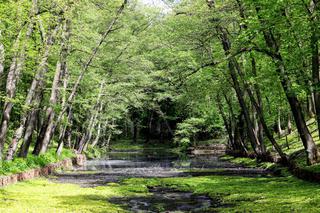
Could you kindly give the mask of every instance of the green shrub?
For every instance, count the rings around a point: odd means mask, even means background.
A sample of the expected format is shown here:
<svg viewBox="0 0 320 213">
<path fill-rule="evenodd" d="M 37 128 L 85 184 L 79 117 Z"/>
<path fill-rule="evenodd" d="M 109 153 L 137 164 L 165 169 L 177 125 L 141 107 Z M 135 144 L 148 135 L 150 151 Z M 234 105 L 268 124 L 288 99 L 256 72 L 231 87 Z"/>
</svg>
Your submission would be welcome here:
<svg viewBox="0 0 320 213">
<path fill-rule="evenodd" d="M 205 120 L 200 118 L 190 118 L 177 125 L 177 129 L 175 133 L 174 142 L 180 146 L 184 148 L 186 148 L 193 144 L 197 139 L 197 135 L 201 132 L 205 132 L 206 130 L 205 124 Z"/>
<path fill-rule="evenodd" d="M 14 160 L 10 161 L 1 161 L 0 164 L 0 175 L 6 175 L 18 173 L 29 170 L 30 169 L 36 168 L 43 167 L 51 163 L 54 163 L 64 159 L 74 157 L 75 154 L 70 150 L 64 149 L 59 157 L 57 154 L 56 156 L 55 149 L 51 149 L 46 153 L 38 156 L 30 155 L 29 154 L 27 158 L 15 158 Z"/>
</svg>

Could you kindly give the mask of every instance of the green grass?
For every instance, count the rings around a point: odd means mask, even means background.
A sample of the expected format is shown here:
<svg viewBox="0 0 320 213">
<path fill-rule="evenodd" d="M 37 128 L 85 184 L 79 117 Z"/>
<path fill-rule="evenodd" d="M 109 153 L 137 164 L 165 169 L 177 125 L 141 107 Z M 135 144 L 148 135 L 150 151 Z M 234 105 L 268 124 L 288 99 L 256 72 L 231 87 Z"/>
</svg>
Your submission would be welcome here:
<svg viewBox="0 0 320 213">
<path fill-rule="evenodd" d="M 215 209 L 224 212 L 319 212 L 320 204 L 320 188 L 318 184 L 301 181 L 292 177 L 274 178 L 269 178 L 257 177 L 253 178 L 234 176 L 207 176 L 209 177 L 176 178 L 154 179 L 129 179 L 124 182 L 128 184 L 145 185 L 155 186 L 160 185 L 179 189 L 181 190 L 192 191 L 197 194 L 207 194 L 213 198 L 219 198 L 226 207 Z"/>
<path fill-rule="evenodd" d="M 57 162 L 67 158 L 70 158 L 74 156 L 74 153 L 70 150 L 64 149 L 61 154 L 60 156 L 56 156 L 55 149 L 51 149 L 46 153 L 44 154 L 39 156 L 35 156 L 30 154 L 27 158 L 16 158 L 12 161 L 1 161 L 0 164 L 0 175 L 8 175 L 18 173 L 29 170 L 30 169 L 42 167 L 48 164 Z"/>
<path fill-rule="evenodd" d="M 108 198 L 122 196 L 130 196 L 146 194 L 147 188 L 141 185 L 139 186 L 128 184 L 121 186 L 117 184 L 112 184 L 109 186 L 90 188 L 82 188 L 78 185 L 53 183 L 45 179 L 37 179 L 29 181 L 23 182 L 0 189 L 0 212 L 69 212 L 125 212 L 122 208 L 109 202 L 108 203 Z"/>
<path fill-rule="evenodd" d="M 37 179 L 20 183 L 0 189 L 0 212 L 111 212 L 125 212 L 125 210 L 120 206 L 111 203 L 107 200 L 112 197 L 120 197 L 149 196 L 147 186 L 162 186 L 174 188 L 187 191 L 191 191 L 197 194 L 206 194 L 215 199 L 221 200 L 225 207 L 219 207 L 214 209 L 223 212 L 318 212 L 320 207 L 320 185 L 313 183 L 301 181 L 293 177 L 276 177 L 270 178 L 260 177 L 220 176 L 207 176 L 205 177 L 165 178 L 155 179 L 150 179 L 136 178 L 124 180 L 121 184 L 113 183 L 103 186 L 92 188 L 82 188 L 78 185 L 68 184 L 54 183 L 45 179 Z"/>
<path fill-rule="evenodd" d="M 242 157 L 235 157 L 227 155 L 223 156 L 220 159 L 232 162 L 233 163 L 248 167 L 252 168 L 257 167 L 267 169 L 271 168 L 276 165 L 274 163 L 266 162 L 259 162 L 255 159 Z"/>
</svg>

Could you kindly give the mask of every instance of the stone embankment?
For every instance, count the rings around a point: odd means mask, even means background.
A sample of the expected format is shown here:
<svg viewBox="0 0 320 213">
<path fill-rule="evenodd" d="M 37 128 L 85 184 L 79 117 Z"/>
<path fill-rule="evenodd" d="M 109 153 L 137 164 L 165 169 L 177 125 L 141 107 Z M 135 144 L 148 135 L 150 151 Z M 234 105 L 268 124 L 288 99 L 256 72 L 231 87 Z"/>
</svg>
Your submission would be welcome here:
<svg viewBox="0 0 320 213">
<path fill-rule="evenodd" d="M 31 179 L 43 176 L 47 176 L 52 174 L 58 169 L 70 169 L 74 166 L 83 166 L 86 161 L 86 156 L 81 154 L 78 154 L 77 156 L 72 159 L 66 159 L 56 163 L 52 163 L 47 165 L 47 166 L 40 168 L 31 169 L 27 171 L 19 173 L 6 176 L 0 176 L 0 187 L 9 185 L 14 184 L 20 181 L 30 180 Z"/>
</svg>

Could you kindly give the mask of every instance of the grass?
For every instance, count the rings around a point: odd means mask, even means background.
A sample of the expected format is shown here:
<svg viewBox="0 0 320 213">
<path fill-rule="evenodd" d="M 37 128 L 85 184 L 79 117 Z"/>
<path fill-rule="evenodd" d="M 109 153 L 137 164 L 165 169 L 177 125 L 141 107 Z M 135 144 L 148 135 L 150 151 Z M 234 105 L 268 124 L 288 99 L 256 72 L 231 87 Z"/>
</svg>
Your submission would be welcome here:
<svg viewBox="0 0 320 213">
<path fill-rule="evenodd" d="M 223 206 L 218 206 L 215 210 L 225 212 L 318 212 L 320 207 L 320 188 L 318 184 L 302 181 L 292 177 L 275 177 L 271 178 L 261 177 L 219 176 L 207 176 L 205 177 L 163 178 L 158 179 L 156 178 L 147 179 L 139 178 L 126 179 L 121 184 L 113 183 L 103 186 L 92 188 L 81 188 L 79 185 L 55 183 L 44 179 L 37 179 L 20 183 L 0 189 L 0 212 L 111 212 L 125 212 L 124 208 L 109 201 L 111 197 L 140 197 L 149 195 L 147 186 L 161 186 L 173 188 L 186 191 L 191 191 L 197 194 L 207 194 L 215 200 L 219 200 Z"/>
<path fill-rule="evenodd" d="M 227 155 L 224 156 L 220 158 L 220 159 L 232 162 L 233 163 L 238 164 L 243 166 L 252 168 L 257 167 L 267 169 L 271 168 L 275 165 L 274 163 L 266 162 L 259 162 L 255 159 L 242 157 L 235 157 Z"/>
<path fill-rule="evenodd" d="M 60 156 L 56 156 L 55 149 L 50 149 L 48 152 L 42 155 L 36 156 L 30 154 L 27 158 L 15 158 L 14 160 L 10 161 L 1 161 L 0 164 L 0 175 L 8 175 L 18 173 L 29 170 L 30 169 L 36 168 L 43 167 L 48 164 L 57 162 L 67 158 L 70 158 L 74 156 L 74 153 L 70 150 L 64 149 L 62 152 Z"/>
<path fill-rule="evenodd" d="M 109 186 L 90 188 L 81 188 L 79 185 L 54 183 L 44 179 L 36 179 L 29 181 L 23 182 L 0 189 L 0 212 L 78 212 L 92 212 L 96 213 L 101 212 L 125 212 L 122 208 L 109 202 L 108 203 L 108 198 L 122 196 L 133 196 L 137 194 L 147 194 L 147 187 L 139 186 L 128 184 L 122 186 L 115 184 Z"/>
<path fill-rule="evenodd" d="M 320 188 L 318 184 L 301 181 L 292 177 L 278 178 L 269 178 L 257 177 L 253 178 L 234 176 L 207 176 L 209 177 L 176 178 L 154 179 L 131 179 L 124 181 L 128 184 L 145 185 L 155 186 L 160 185 L 175 188 L 180 190 L 191 191 L 197 194 L 206 194 L 215 199 L 219 198 L 224 206 L 216 209 L 222 212 L 319 212 L 320 204 Z"/>
</svg>

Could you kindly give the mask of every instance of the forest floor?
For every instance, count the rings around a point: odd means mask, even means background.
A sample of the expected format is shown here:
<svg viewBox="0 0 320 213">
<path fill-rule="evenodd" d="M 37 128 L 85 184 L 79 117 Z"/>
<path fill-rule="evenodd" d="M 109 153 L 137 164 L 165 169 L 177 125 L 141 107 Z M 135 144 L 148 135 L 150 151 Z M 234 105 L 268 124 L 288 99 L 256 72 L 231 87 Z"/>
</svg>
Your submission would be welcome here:
<svg viewBox="0 0 320 213">
<path fill-rule="evenodd" d="M 184 207 L 202 205 L 209 205 L 199 212 L 318 212 L 320 205 L 320 184 L 300 180 L 288 174 L 281 176 L 274 176 L 264 172 L 264 169 L 251 169 L 241 167 L 233 163 L 229 163 L 217 157 L 190 158 L 182 157 L 174 158 L 169 155 L 163 155 L 161 150 L 149 149 L 141 155 L 141 148 L 135 152 L 115 152 L 116 156 L 108 156 L 101 159 L 88 161 L 87 167 L 71 171 L 61 171 L 55 176 L 28 181 L 5 187 L 0 189 L 0 212 L 125 212 L 146 208 L 152 212 L 163 212 L 167 210 L 177 210 L 179 205 Z M 229 171 L 235 171 L 232 175 Z"/>
</svg>

